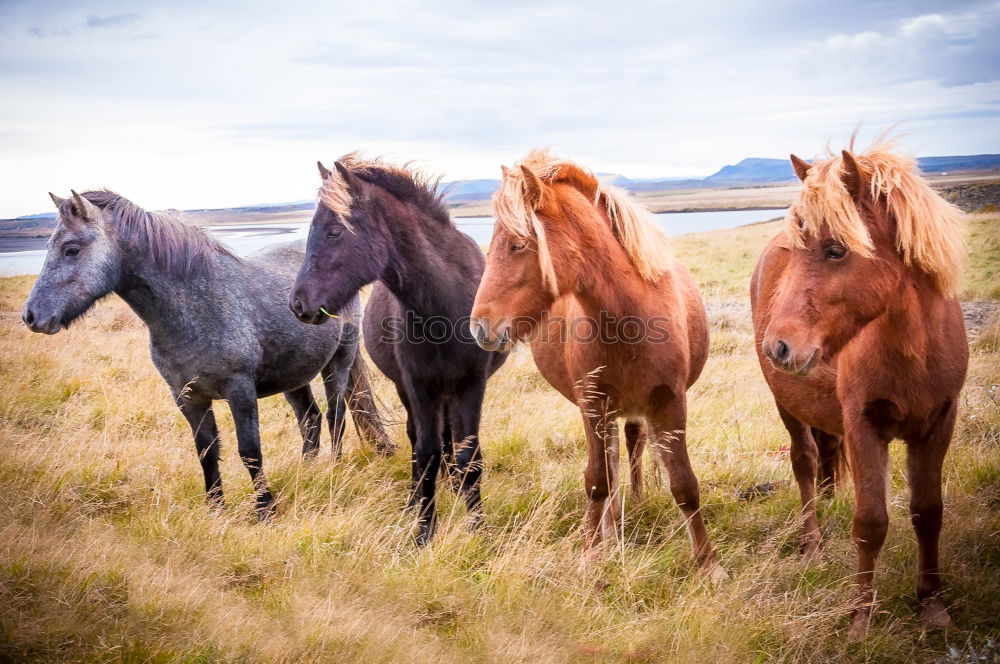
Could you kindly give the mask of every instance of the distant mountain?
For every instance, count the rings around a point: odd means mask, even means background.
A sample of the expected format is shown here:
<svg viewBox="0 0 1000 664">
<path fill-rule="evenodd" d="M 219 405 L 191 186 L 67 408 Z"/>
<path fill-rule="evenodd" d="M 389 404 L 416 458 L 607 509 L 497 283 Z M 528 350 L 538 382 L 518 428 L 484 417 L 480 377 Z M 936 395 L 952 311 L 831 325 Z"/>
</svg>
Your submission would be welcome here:
<svg viewBox="0 0 1000 664">
<path fill-rule="evenodd" d="M 734 165 L 728 165 L 703 180 L 706 185 L 767 183 L 789 181 L 797 179 L 789 161 L 782 159 L 747 158 Z M 979 170 L 1000 170 L 1000 154 L 985 154 L 979 155 L 926 157 L 917 159 L 918 166 L 923 173 L 938 174 L 945 172 Z"/>
<path fill-rule="evenodd" d="M 632 192 L 646 192 L 717 187 L 759 186 L 792 181 L 796 179 L 790 163 L 786 159 L 746 158 L 734 165 L 727 165 L 706 178 L 642 178 L 632 179 L 617 173 L 598 173 L 599 180 Z M 917 159 L 920 169 L 925 173 L 939 174 L 966 171 L 1000 171 L 1000 154 L 969 155 L 925 157 Z M 487 201 L 501 184 L 497 179 L 471 179 L 443 183 L 438 187 L 446 203 L 454 205 Z M 311 210 L 316 206 L 314 201 L 305 200 L 288 203 L 264 204 L 231 208 L 187 210 L 200 216 L 210 223 L 214 217 L 238 215 L 256 215 Z M 54 211 L 0 221 L 0 232 L 53 226 Z"/>
<path fill-rule="evenodd" d="M 704 178 L 650 178 L 632 179 L 616 173 L 597 173 L 600 181 L 634 192 L 644 192 L 724 186 L 747 186 L 773 184 L 794 181 L 796 177 L 788 159 L 746 158 L 736 164 L 725 166 L 715 173 Z M 935 174 L 973 170 L 1000 170 L 1000 154 L 984 154 L 982 155 L 944 156 L 918 158 L 918 165 L 922 172 Z M 456 204 L 487 200 L 499 186 L 499 180 L 487 179 L 448 182 L 442 185 L 446 202 Z"/>
<path fill-rule="evenodd" d="M 461 180 L 440 184 L 439 189 L 444 195 L 445 200 L 450 203 L 456 203 L 468 201 L 478 201 L 490 198 L 499 186 L 499 180 L 489 179 L 476 179 L 472 180 Z"/>
<path fill-rule="evenodd" d="M 759 182 L 777 182 L 795 179 L 795 175 L 788 159 L 746 158 L 734 165 L 727 165 L 702 181 L 711 185 L 738 182 L 744 183 Z"/>
<path fill-rule="evenodd" d="M 918 164 L 923 173 L 938 173 L 954 171 L 983 170 L 995 170 L 1000 168 L 1000 155 L 994 154 L 983 154 L 979 155 L 947 156 L 917 158 Z"/>
</svg>

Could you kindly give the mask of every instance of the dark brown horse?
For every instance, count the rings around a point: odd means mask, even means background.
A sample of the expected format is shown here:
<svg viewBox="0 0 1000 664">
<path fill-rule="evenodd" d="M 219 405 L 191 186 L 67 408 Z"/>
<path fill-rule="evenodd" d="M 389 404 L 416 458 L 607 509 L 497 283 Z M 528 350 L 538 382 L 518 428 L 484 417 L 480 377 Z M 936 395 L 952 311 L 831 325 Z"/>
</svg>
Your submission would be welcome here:
<svg viewBox="0 0 1000 664">
<path fill-rule="evenodd" d="M 913 161 L 890 152 L 882 141 L 865 154 L 844 153 L 810 165 L 792 155 L 792 164 L 805 186 L 788 214 L 786 228 L 770 242 L 757 264 L 750 287 L 759 360 L 792 441 L 792 463 L 804 505 L 806 534 L 803 548 L 814 554 L 820 539 L 814 504 L 818 453 L 843 438 L 855 489 L 853 532 L 858 558 L 858 602 L 850 630 L 855 637 L 866 631 L 872 611 L 874 566 L 887 531 L 886 485 L 888 442 L 899 437 L 907 443 L 911 517 L 919 545 L 917 593 L 926 624 L 946 626 L 950 619 L 940 595 L 938 540 L 942 522 L 941 473 L 968 364 L 968 347 L 956 292 L 964 253 L 961 213 L 938 196 L 918 175 Z"/>
<path fill-rule="evenodd" d="M 635 489 L 640 485 L 639 459 L 642 451 L 642 418 L 649 422 L 654 446 L 669 474 L 671 490 L 687 521 L 696 559 L 716 580 L 725 576 L 709 540 L 700 511 L 698 483 L 690 464 L 686 446 L 686 391 L 699 376 L 707 357 L 708 336 L 705 310 L 691 274 L 666 251 L 665 240 L 646 215 L 619 190 L 603 187 L 591 173 L 574 164 L 535 150 L 516 169 L 504 169 L 503 184 L 494 198 L 497 221 L 472 316 L 472 329 L 483 348 L 504 350 L 517 340 L 529 341 L 539 371 L 557 390 L 581 409 L 587 438 L 588 462 L 584 477 L 590 504 L 583 524 L 588 557 L 599 550 L 594 546 L 616 533 L 621 512 L 618 490 L 618 417 L 631 417 L 626 426 Z"/>
<path fill-rule="evenodd" d="M 419 513 L 418 543 L 426 544 L 434 533 L 436 481 L 440 468 L 445 468 L 467 505 L 471 526 L 481 521 L 480 486 L 483 464 L 479 441 L 481 408 L 487 380 L 503 363 L 507 355 L 482 351 L 469 333 L 468 317 L 485 262 L 476 242 L 453 226 L 435 182 L 415 171 L 351 154 L 338 160 L 333 172 L 320 165 L 320 200 L 310 228 L 305 257 L 288 304 L 299 319 L 312 324 L 327 323 L 329 315 L 355 299 L 361 287 L 375 281 L 363 321 L 366 347 L 377 367 L 392 380 L 407 414 L 406 431 L 412 445 L 413 490 L 411 504 Z"/>
</svg>

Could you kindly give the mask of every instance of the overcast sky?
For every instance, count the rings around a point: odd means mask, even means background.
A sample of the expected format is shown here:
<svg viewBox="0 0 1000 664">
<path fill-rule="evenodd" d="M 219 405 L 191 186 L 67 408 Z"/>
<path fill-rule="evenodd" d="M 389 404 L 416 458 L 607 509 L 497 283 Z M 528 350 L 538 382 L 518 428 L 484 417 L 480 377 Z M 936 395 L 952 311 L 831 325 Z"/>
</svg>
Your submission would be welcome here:
<svg viewBox="0 0 1000 664">
<path fill-rule="evenodd" d="M 534 146 L 547 145 L 598 170 L 637 177 L 705 175 L 747 156 L 816 156 L 830 139 L 838 147 L 860 121 L 867 137 L 894 123 L 907 135 L 903 146 L 921 156 L 1000 152 L 1000 3 L 994 2 L 627 2 L 349 2 L 80 2 L 0 1 L 0 218 L 48 210 L 47 193 L 107 186 L 150 208 L 214 207 L 313 198 L 318 181 L 314 163 L 356 149 L 420 163 L 450 179 L 499 176 L 499 164 L 513 162 Z"/>
</svg>

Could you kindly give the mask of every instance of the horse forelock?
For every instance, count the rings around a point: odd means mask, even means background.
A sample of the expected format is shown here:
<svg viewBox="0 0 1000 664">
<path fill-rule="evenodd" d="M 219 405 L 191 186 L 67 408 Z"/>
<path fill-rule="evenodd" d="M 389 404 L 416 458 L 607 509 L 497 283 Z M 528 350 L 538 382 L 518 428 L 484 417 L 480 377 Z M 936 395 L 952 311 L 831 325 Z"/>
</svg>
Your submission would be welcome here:
<svg viewBox="0 0 1000 664">
<path fill-rule="evenodd" d="M 543 280 L 550 290 L 556 291 L 556 275 L 543 225 L 536 214 L 539 207 L 559 200 L 547 201 L 546 196 L 560 197 L 559 189 L 549 188 L 538 203 L 532 202 L 522 169 L 526 168 L 545 184 L 567 184 L 587 198 L 597 212 L 603 212 L 615 236 L 638 273 L 647 281 L 656 282 L 663 273 L 670 269 L 672 257 L 663 234 L 655 227 L 646 210 L 632 200 L 624 190 L 604 185 L 588 170 L 575 163 L 555 157 L 546 150 L 534 149 L 515 168 L 505 170 L 501 186 L 494 196 L 494 207 L 498 225 L 509 233 L 521 238 L 529 239 L 536 244 Z M 577 223 L 587 223 L 584 218 L 574 219 Z"/>
<path fill-rule="evenodd" d="M 331 210 L 348 229 L 352 229 L 350 222 L 351 210 L 353 199 L 347 183 L 339 171 L 334 169 L 325 178 L 318 191 L 318 197 L 321 203 Z M 342 163 L 348 162 L 354 158 L 357 153 L 351 153 L 338 160 Z"/>
<path fill-rule="evenodd" d="M 965 229 L 961 211 L 938 195 L 920 174 L 913 158 L 893 151 L 892 141 L 883 135 L 864 153 L 852 155 L 862 171 L 869 188 L 872 203 L 881 203 L 896 223 L 895 247 L 904 263 L 928 274 L 939 291 L 946 296 L 956 295 L 965 258 Z M 804 247 L 805 236 L 819 234 L 825 226 L 832 236 L 851 251 L 867 257 L 874 255 L 874 246 L 869 229 L 852 194 L 843 181 L 844 156 L 830 154 L 827 159 L 816 161 L 809 171 L 798 199 L 790 208 L 786 219 L 785 232 L 796 247 Z"/>
<path fill-rule="evenodd" d="M 147 251 L 157 266 L 175 276 L 187 276 L 204 265 L 211 256 L 220 255 L 234 256 L 231 251 L 200 228 L 183 222 L 172 213 L 148 211 L 122 196 L 106 189 L 86 192 L 82 194 L 86 199 L 104 211 L 111 236 L 127 251 Z"/>
<path fill-rule="evenodd" d="M 444 224 L 451 224 L 451 220 L 443 200 L 443 193 L 440 189 L 440 177 L 426 173 L 409 162 L 400 166 L 389 163 L 379 157 L 365 157 L 356 151 L 343 156 L 338 160 L 352 175 L 367 183 L 380 187 L 403 203 L 412 203 L 422 211 L 424 215 Z M 350 209 L 354 201 L 349 186 L 336 169 L 325 181 L 320 190 L 320 200 L 340 217 L 349 228 Z"/>
</svg>

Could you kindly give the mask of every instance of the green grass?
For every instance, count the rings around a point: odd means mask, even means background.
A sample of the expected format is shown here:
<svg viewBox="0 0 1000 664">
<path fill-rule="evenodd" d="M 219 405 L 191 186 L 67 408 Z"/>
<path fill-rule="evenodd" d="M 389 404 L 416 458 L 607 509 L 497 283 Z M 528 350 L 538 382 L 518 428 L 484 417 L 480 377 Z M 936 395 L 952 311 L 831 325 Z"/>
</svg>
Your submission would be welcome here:
<svg viewBox="0 0 1000 664">
<path fill-rule="evenodd" d="M 334 465 L 328 454 L 303 465 L 294 416 L 280 397 L 262 401 L 261 418 L 266 471 L 279 499 L 278 516 L 266 526 L 253 523 L 250 481 L 236 456 L 232 422 L 224 408 L 216 407 L 224 440 L 222 473 L 228 504 L 222 516 L 210 516 L 203 502 L 203 483 L 186 425 L 150 362 L 146 332 L 122 303 L 112 298 L 72 330 L 52 337 L 29 334 L 17 316 L 32 278 L 0 279 L 0 487 L 0 661 L 91 662 L 292 662 L 307 661 L 562 662 L 971 661 L 969 653 L 995 652 L 1000 632 L 1000 368 L 995 321 L 973 342 L 970 371 L 945 475 L 946 521 L 942 544 L 943 574 L 955 626 L 943 632 L 924 632 L 915 618 L 915 547 L 908 519 L 902 445 L 893 444 L 889 533 L 875 579 L 880 605 L 870 637 L 852 645 L 845 640 L 855 554 L 849 536 L 852 500 L 849 486 L 818 507 L 825 539 L 823 562 L 808 564 L 797 556 L 798 500 L 784 447 L 788 443 L 757 365 L 745 307 L 716 307 L 710 363 L 690 393 L 689 441 L 710 534 L 732 579 L 714 589 L 696 572 L 681 517 L 656 469 L 646 462 L 647 499 L 638 504 L 626 494 L 624 537 L 599 565 L 604 591 L 580 567 L 584 435 L 577 410 L 540 379 L 527 352 L 520 349 L 490 382 L 483 416 L 485 527 L 467 534 L 461 503 L 442 487 L 442 526 L 432 548 L 415 549 L 410 518 L 403 512 L 410 470 L 403 427 L 391 428 L 401 451 L 387 459 L 376 457 L 349 430 L 344 461 Z M 675 238 L 677 254 L 696 274 L 711 304 L 745 303 L 750 271 L 774 224 Z M 967 299 L 997 299 L 998 217 L 972 219 Z M 374 386 L 391 419 L 403 415 L 388 382 L 378 377 Z M 768 481 L 778 486 L 773 494 L 749 502 L 737 498 L 742 489 Z"/>
</svg>

